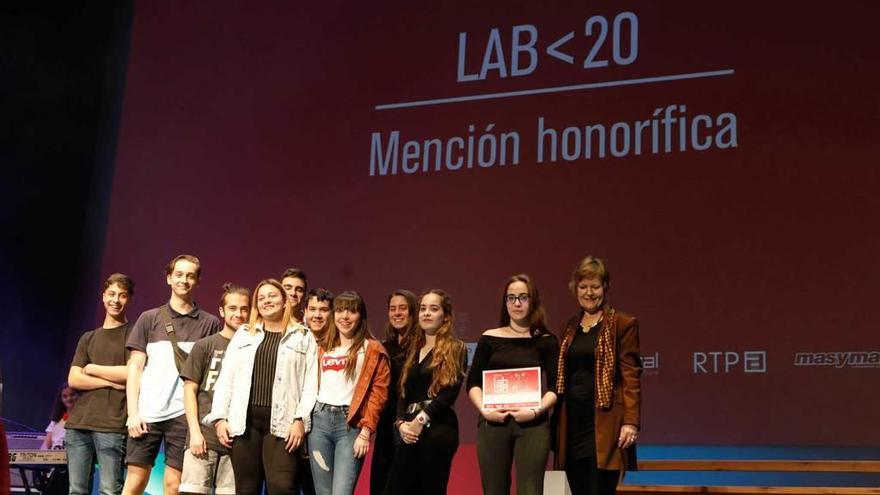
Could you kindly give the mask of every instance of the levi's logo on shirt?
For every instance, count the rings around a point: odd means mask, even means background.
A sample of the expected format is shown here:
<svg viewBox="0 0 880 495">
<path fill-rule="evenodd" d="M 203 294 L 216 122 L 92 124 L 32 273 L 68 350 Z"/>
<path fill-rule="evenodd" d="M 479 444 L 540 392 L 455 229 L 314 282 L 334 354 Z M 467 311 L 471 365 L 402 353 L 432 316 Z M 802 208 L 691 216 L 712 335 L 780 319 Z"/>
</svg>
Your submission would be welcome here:
<svg viewBox="0 0 880 495">
<path fill-rule="evenodd" d="M 323 371 L 340 371 L 344 369 L 346 365 L 348 360 L 347 356 L 333 356 L 323 355 L 321 365 Z"/>
</svg>

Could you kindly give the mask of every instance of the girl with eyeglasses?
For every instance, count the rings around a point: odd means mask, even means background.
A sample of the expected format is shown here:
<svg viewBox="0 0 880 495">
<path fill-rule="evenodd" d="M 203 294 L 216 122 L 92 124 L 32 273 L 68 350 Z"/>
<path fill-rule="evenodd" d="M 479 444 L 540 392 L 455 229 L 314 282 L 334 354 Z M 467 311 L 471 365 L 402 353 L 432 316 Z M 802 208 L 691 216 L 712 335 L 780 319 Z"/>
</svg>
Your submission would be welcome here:
<svg viewBox="0 0 880 495">
<path fill-rule="evenodd" d="M 548 413 L 556 403 L 556 367 L 559 349 L 556 337 L 549 333 L 545 321 L 544 309 L 537 289 L 526 274 L 518 274 L 508 280 L 501 295 L 500 327 L 484 331 L 478 342 L 468 379 L 469 397 L 481 415 L 478 426 L 477 449 L 483 493 L 489 495 L 509 495 L 511 465 L 515 460 L 517 495 L 540 495 L 543 491 L 543 478 L 551 443 Z M 539 367 L 543 384 L 540 404 L 535 407 L 500 409 L 485 408 L 483 402 L 483 371 Z"/>
</svg>

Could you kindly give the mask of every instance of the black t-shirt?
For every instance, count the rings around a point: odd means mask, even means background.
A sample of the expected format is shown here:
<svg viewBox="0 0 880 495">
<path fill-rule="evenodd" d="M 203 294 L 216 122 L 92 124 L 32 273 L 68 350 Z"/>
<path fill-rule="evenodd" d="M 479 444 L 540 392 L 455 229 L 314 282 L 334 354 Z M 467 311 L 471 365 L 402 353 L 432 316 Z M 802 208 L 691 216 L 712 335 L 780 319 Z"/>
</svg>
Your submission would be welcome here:
<svg viewBox="0 0 880 495">
<path fill-rule="evenodd" d="M 544 390 L 554 390 L 556 385 L 557 363 L 559 347 L 557 338 L 551 334 L 546 334 L 541 336 L 526 338 L 502 337 L 486 335 L 482 335 L 479 340 L 475 351 L 467 384 L 468 390 L 475 386 L 482 387 L 482 372 L 486 370 L 523 368 L 528 367 L 540 367 L 545 386 Z"/>
<path fill-rule="evenodd" d="M 195 343 L 179 375 L 184 379 L 199 383 L 199 387 L 197 395 L 199 421 L 207 415 L 211 410 L 216 382 L 221 370 L 224 356 L 230 340 L 219 333 L 200 340 Z M 228 453 L 227 449 L 220 444 L 213 427 L 202 424 L 201 429 L 208 447 L 212 450 L 223 453 Z"/>
<path fill-rule="evenodd" d="M 97 389 L 80 391 L 79 398 L 70 415 L 65 427 L 102 432 L 125 433 L 127 415 L 125 391 L 106 387 Z M 121 326 L 113 328 L 99 328 L 86 332 L 79 340 L 71 366 L 84 368 L 88 364 L 111 366 L 125 366 L 130 353 L 125 346 L 132 326 L 129 322 Z"/>
</svg>

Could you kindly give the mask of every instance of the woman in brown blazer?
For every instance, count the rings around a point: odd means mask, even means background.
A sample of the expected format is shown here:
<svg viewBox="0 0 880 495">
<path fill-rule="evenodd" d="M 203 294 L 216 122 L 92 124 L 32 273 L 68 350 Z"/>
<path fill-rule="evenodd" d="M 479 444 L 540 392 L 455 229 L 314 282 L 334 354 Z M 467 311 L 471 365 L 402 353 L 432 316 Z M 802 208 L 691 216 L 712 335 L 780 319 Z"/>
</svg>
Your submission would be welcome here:
<svg viewBox="0 0 880 495">
<path fill-rule="evenodd" d="M 611 307 L 606 300 L 610 277 L 602 259 L 588 256 L 577 265 L 570 280 L 569 287 L 581 307 L 580 311 L 567 322 L 563 330 L 557 373 L 557 392 L 560 402 L 556 435 L 557 447 L 555 459 L 556 469 L 565 469 L 573 495 L 588 494 L 613 494 L 622 471 L 634 466 L 635 454 L 633 446 L 638 436 L 640 413 L 640 365 L 638 323 L 636 319 Z"/>
</svg>

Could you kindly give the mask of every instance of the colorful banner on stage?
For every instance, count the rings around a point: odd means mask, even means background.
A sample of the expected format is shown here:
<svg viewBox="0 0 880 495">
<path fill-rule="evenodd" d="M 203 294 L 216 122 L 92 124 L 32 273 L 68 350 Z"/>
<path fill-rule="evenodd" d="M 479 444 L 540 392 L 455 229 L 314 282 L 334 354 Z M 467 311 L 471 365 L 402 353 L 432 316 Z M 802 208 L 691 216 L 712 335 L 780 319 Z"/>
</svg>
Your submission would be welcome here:
<svg viewBox="0 0 880 495">
<path fill-rule="evenodd" d="M 382 335 L 387 293 L 396 288 L 444 288 L 453 297 L 458 331 L 469 343 L 499 323 L 502 284 L 511 275 L 524 271 L 536 280 L 553 330 L 579 309 L 567 288 L 571 269 L 587 253 L 605 258 L 612 276 L 608 299 L 617 309 L 639 317 L 643 363 L 641 442 L 690 443 L 862 445 L 878 443 L 875 424 L 880 402 L 868 385 L 880 379 L 880 308 L 874 300 L 880 271 L 878 132 L 880 61 L 873 35 L 879 7 L 873 2 L 846 2 L 815 9 L 768 2 L 535 1 L 441 2 L 159 2 L 137 2 L 103 271 L 125 271 L 138 281 L 138 309 L 156 306 L 168 296 L 162 266 L 175 254 L 192 251 L 204 262 L 198 302 L 213 312 L 224 281 L 252 285 L 293 265 L 307 270 L 310 286 L 357 290 L 366 296 L 373 333 Z M 458 407 L 464 441 L 473 441 L 477 414 L 463 393 Z"/>
</svg>

